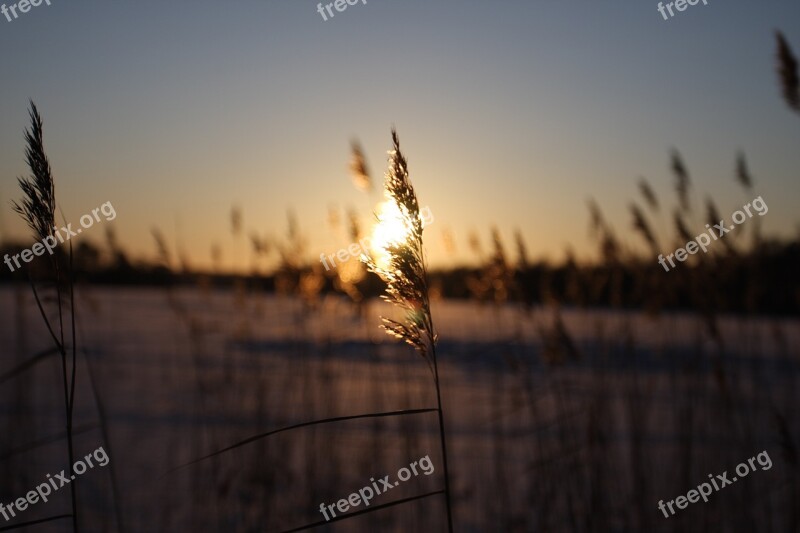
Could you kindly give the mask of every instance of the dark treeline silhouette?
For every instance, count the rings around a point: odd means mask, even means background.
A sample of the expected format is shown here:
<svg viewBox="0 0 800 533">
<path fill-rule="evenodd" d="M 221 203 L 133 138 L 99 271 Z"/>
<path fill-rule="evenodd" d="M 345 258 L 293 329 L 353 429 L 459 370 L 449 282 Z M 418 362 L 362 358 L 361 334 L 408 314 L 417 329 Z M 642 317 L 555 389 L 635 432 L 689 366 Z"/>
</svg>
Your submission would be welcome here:
<svg viewBox="0 0 800 533">
<path fill-rule="evenodd" d="M 723 313 L 798 315 L 800 287 L 796 273 L 800 268 L 800 243 L 771 241 L 762 243 L 758 250 L 745 255 L 700 257 L 696 264 L 682 264 L 666 273 L 654 259 L 649 263 L 642 260 L 588 265 L 579 265 L 570 260 L 560 265 L 538 263 L 509 266 L 505 257 L 493 257 L 482 267 L 465 267 L 430 272 L 431 281 L 439 297 L 501 303 L 517 303 L 527 306 L 554 303 L 570 306 L 598 308 L 643 309 L 652 312 L 676 310 L 702 310 L 707 307 Z M 123 252 L 113 259 L 104 259 L 103 251 L 86 240 L 74 248 L 74 269 L 76 282 L 117 286 L 198 286 L 225 289 L 244 282 L 253 291 L 275 292 L 277 278 L 281 278 L 284 286 L 298 290 L 302 278 L 314 270 L 309 266 L 282 267 L 275 275 L 216 273 L 170 269 L 159 262 L 131 262 Z M 369 274 L 355 286 L 364 297 L 376 297 L 381 294 L 382 284 L 376 275 Z M 319 290 L 320 294 L 339 293 L 334 271 L 322 276 Z M 4 265 L 0 272 L 0 282 L 27 282 L 25 269 L 12 272 Z M 2 244 L 0 248 L 0 256 L 17 254 L 27 247 L 21 244 Z M 38 268 L 33 261 L 24 268 Z"/>
</svg>

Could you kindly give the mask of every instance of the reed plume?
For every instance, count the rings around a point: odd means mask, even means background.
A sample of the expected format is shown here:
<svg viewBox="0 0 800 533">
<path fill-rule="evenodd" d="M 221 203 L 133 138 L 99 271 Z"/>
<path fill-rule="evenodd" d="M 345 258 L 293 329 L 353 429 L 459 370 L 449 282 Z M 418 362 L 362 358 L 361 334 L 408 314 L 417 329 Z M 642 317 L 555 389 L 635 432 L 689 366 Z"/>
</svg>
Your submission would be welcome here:
<svg viewBox="0 0 800 533">
<path fill-rule="evenodd" d="M 243 229 L 243 212 L 241 206 L 232 206 L 230 214 L 231 227 L 231 231 L 233 236 L 237 236 L 241 234 Z"/>
<path fill-rule="evenodd" d="M 743 152 L 739 151 L 737 155 L 736 168 L 736 180 L 748 191 L 753 191 L 753 180 L 749 170 L 745 156 Z"/>
<path fill-rule="evenodd" d="M 713 227 L 713 226 L 722 222 L 724 223 L 722 218 L 716 205 L 711 197 L 706 197 L 707 217 L 707 224 Z M 739 226 L 731 238 L 723 238 L 719 239 L 722 243 L 727 252 L 731 255 L 737 255 L 738 252 L 734 244 L 734 239 L 740 238 L 744 233 L 746 226 Z"/>
<path fill-rule="evenodd" d="M 591 238 L 599 240 L 601 254 L 605 262 L 610 263 L 614 263 L 620 258 L 621 250 L 619 243 L 613 231 L 606 221 L 598 204 L 592 197 L 586 202 L 590 213 L 590 219 L 589 234 Z"/>
<path fill-rule="evenodd" d="M 510 289 L 513 284 L 513 269 L 510 267 L 502 241 L 497 227 L 493 226 L 491 229 L 491 235 L 494 251 L 485 269 L 485 275 L 489 284 L 492 289 L 495 304 L 502 304 L 507 301 Z"/>
<path fill-rule="evenodd" d="M 592 197 L 587 201 L 587 205 L 590 215 L 590 226 L 589 228 L 590 236 L 595 237 L 601 232 L 605 230 L 606 226 L 602 212 L 596 201 Z"/>
<path fill-rule="evenodd" d="M 157 248 L 159 259 L 165 268 L 170 269 L 172 268 L 172 257 L 165 237 L 161 230 L 157 228 L 153 228 L 150 233 L 153 237 Z"/>
<path fill-rule="evenodd" d="M 677 149 L 673 149 L 671 155 L 671 166 L 676 178 L 676 189 L 682 211 L 690 211 L 690 205 L 689 196 L 690 178 L 688 172 Z"/>
<path fill-rule="evenodd" d="M 364 264 L 358 261 L 349 261 L 341 263 L 336 271 L 336 277 L 334 280 L 334 287 L 347 295 L 356 306 L 359 312 L 362 313 L 364 309 L 362 305 L 363 299 L 363 295 L 357 286 L 366 276 L 366 270 Z M 348 226 L 347 226 L 350 242 L 358 242 L 362 240 L 363 236 L 357 212 L 350 207 L 346 212 Z"/>
<path fill-rule="evenodd" d="M 389 260 L 384 264 L 379 264 L 373 257 L 361 256 L 370 271 L 379 275 L 387 284 L 386 293 L 382 298 L 386 301 L 406 311 L 405 323 L 382 317 L 382 327 L 391 335 L 413 346 L 428 363 L 432 364 L 431 356 L 436 340 L 430 313 L 422 234 L 423 228 L 417 199 L 413 186 L 409 180 L 406 159 L 400 151 L 397 133 L 393 129 L 392 134 L 394 150 L 390 152 L 389 167 L 386 177 L 385 187 L 387 196 L 396 203 L 401 221 L 407 231 L 406 239 L 396 242 L 388 242 L 384 248 Z"/>
<path fill-rule="evenodd" d="M 800 112 L 800 77 L 798 74 L 798 67 L 797 60 L 781 31 L 776 31 L 776 40 L 777 48 L 776 53 L 778 65 L 778 72 L 784 99 L 790 108 L 795 111 Z"/>
<path fill-rule="evenodd" d="M 363 151 L 358 141 L 354 140 L 351 143 L 351 149 L 352 153 L 351 160 L 349 167 L 351 177 L 355 186 L 360 190 L 370 192 L 372 187 L 372 182 Z"/>
<path fill-rule="evenodd" d="M 657 253 L 659 246 L 655 235 L 639 206 L 635 204 L 631 204 L 630 207 L 633 218 L 633 226 L 635 230 L 639 232 L 653 251 Z"/>
<path fill-rule="evenodd" d="M 253 252 L 256 256 L 260 256 L 268 254 L 270 250 L 270 243 L 269 238 L 260 236 L 254 231 L 252 231 L 249 236 L 251 245 Z"/>
<path fill-rule="evenodd" d="M 592 197 L 586 202 L 590 213 L 590 220 L 589 233 L 591 238 L 599 240 L 599 248 L 604 261 L 608 264 L 615 264 L 620 260 L 622 251 L 618 240 L 614 232 L 607 223 L 597 202 Z"/>
<path fill-rule="evenodd" d="M 26 145 L 26 161 L 31 171 L 31 175 L 26 178 L 18 178 L 19 185 L 25 197 L 20 203 L 13 201 L 13 208 L 26 222 L 33 231 L 38 241 L 42 240 L 53 233 L 55 222 L 55 214 L 56 204 L 54 182 L 49 161 L 44 150 L 43 135 L 43 122 L 35 104 L 31 101 L 29 114 L 32 126 L 25 133 Z"/>
<path fill-rule="evenodd" d="M 468 245 L 471 251 L 481 258 L 483 257 L 483 249 L 478 235 L 473 229 L 468 236 Z"/>
<path fill-rule="evenodd" d="M 382 327 L 391 335 L 413 346 L 429 365 L 433 373 L 437 398 L 438 414 L 445 482 L 445 491 L 448 525 L 448 530 L 452 533 L 453 527 L 447 453 L 436 350 L 437 337 L 432 318 L 423 245 L 423 225 L 416 193 L 410 181 L 407 161 L 400 149 L 399 139 L 396 130 L 392 129 L 393 149 L 390 153 L 388 169 L 385 180 L 385 192 L 388 198 L 396 204 L 399 221 L 384 219 L 379 222 L 385 224 L 403 223 L 406 238 L 389 241 L 384 247 L 388 260 L 384 263 L 379 262 L 371 256 L 361 255 L 370 271 L 376 273 L 387 285 L 383 299 L 405 311 L 405 319 L 402 323 L 382 316 Z"/>
<path fill-rule="evenodd" d="M 707 223 L 712 226 L 718 223 L 724 221 L 720 215 L 716 205 L 710 197 L 706 197 L 707 217 Z"/>
<path fill-rule="evenodd" d="M 638 184 L 641 193 L 650 208 L 657 210 L 659 209 L 659 203 L 656 195 L 649 183 L 643 178 L 640 178 Z"/>
<path fill-rule="evenodd" d="M 737 154 L 736 169 L 736 179 L 748 193 L 752 193 L 754 181 L 748 165 L 743 151 L 739 151 Z M 761 243 L 761 223 L 760 216 L 754 220 L 752 228 L 752 240 L 754 248 L 758 248 Z"/>
<path fill-rule="evenodd" d="M 517 251 L 517 269 L 523 272 L 527 271 L 531 263 L 530 262 L 528 257 L 527 248 L 522 235 L 521 231 L 517 228 L 514 233 L 514 237 Z"/>
<path fill-rule="evenodd" d="M 448 227 L 443 227 L 441 235 L 442 246 L 447 255 L 454 256 L 456 252 L 456 245 L 454 236 L 452 230 Z"/>
</svg>

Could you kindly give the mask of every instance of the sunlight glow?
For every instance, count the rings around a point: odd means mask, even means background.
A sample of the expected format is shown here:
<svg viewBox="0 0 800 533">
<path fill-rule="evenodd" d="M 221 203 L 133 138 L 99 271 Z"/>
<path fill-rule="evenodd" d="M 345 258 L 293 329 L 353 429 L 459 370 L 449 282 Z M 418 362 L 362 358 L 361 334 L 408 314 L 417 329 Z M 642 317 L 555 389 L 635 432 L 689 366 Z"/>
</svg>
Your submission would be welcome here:
<svg viewBox="0 0 800 533">
<path fill-rule="evenodd" d="M 378 205 L 376 214 L 378 219 L 373 228 L 370 243 L 371 253 L 377 266 L 382 269 L 388 269 L 390 265 L 390 256 L 387 250 L 388 246 L 401 243 L 407 240 L 411 233 L 411 228 L 405 220 L 399 207 L 393 199 L 388 199 Z"/>
</svg>

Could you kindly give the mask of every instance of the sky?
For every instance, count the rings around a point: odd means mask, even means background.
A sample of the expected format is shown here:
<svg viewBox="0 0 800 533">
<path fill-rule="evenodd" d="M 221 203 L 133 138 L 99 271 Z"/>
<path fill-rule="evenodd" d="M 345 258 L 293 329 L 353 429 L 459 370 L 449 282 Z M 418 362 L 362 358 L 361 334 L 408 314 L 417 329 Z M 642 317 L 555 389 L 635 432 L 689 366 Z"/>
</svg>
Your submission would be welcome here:
<svg viewBox="0 0 800 533">
<path fill-rule="evenodd" d="M 367 0 L 324 20 L 311 0 L 161 1 L 118 2 L 50 0 L 9 22 L 0 16 L 0 116 L 0 226 L 3 238 L 25 238 L 29 232 L 8 205 L 20 196 L 15 177 L 26 174 L 23 139 L 29 98 L 35 101 L 45 120 L 45 143 L 56 178 L 57 195 L 68 222 L 110 200 L 118 215 L 112 223 L 121 243 L 137 257 L 155 256 L 152 228 L 160 228 L 173 246 L 178 241 L 196 267 L 211 265 L 211 245 L 219 245 L 226 269 L 244 266 L 247 245 L 231 236 L 231 206 L 242 209 L 245 232 L 284 237 L 288 210 L 294 211 L 311 259 L 347 246 L 348 239 L 327 226 L 329 208 L 354 208 L 367 223 L 381 196 L 355 190 L 347 173 L 351 138 L 361 141 L 376 183 L 382 182 L 392 126 L 398 130 L 421 205 L 429 206 L 436 220 L 426 231 L 426 250 L 432 267 L 475 261 L 466 239 L 475 230 L 488 248 L 489 228 L 496 224 L 510 249 L 514 228 L 520 228 L 532 259 L 561 260 L 569 247 L 582 259 L 595 253 L 588 231 L 587 198 L 594 197 L 625 240 L 636 245 L 627 204 L 638 198 L 637 179 L 644 176 L 670 210 L 676 204 L 668 157 L 673 146 L 682 153 L 699 199 L 711 194 L 725 217 L 759 194 L 770 207 L 762 222 L 766 234 L 796 236 L 800 157 L 800 116 L 789 111 L 782 100 L 775 75 L 774 30 L 782 29 L 795 51 L 800 51 L 800 2 L 779 0 L 766 3 L 708 0 L 664 20 L 651 0 L 609 2 L 522 0 Z M 736 151 L 743 150 L 755 179 L 755 195 L 746 195 L 733 179 Z M 440 236 L 448 228 L 456 238 L 456 256 L 446 253 Z M 96 227 L 80 237 L 102 241 L 103 229 Z M 689 231 L 704 231 L 698 220 Z"/>
</svg>

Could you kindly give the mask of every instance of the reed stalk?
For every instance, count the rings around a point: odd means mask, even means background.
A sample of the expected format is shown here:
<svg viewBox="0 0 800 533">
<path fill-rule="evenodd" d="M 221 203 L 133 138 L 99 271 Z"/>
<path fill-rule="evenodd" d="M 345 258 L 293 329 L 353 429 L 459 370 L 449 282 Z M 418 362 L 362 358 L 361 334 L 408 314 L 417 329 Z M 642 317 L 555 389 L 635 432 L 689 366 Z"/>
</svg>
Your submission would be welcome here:
<svg viewBox="0 0 800 533">
<path fill-rule="evenodd" d="M 30 177 L 17 179 L 24 196 L 20 202 L 13 202 L 13 208 L 22 217 L 33 232 L 36 240 L 41 241 L 47 238 L 54 238 L 56 201 L 53 174 L 44 148 L 43 137 L 43 121 L 35 105 L 31 100 L 29 114 L 32 126 L 25 132 L 26 145 L 26 160 L 31 172 Z M 74 461 L 73 432 L 73 414 L 76 373 L 76 340 L 74 294 L 74 285 L 72 277 L 72 266 L 73 251 L 70 245 L 67 270 L 63 275 L 58 256 L 50 255 L 50 265 L 55 275 L 55 284 L 57 300 L 58 322 L 57 334 L 44 308 L 32 276 L 28 274 L 30 283 L 38 308 L 48 330 L 61 356 L 69 465 L 71 474 Z M 64 298 L 69 298 L 69 308 L 71 323 L 71 368 L 68 372 L 67 352 L 64 330 Z M 73 481 L 70 485 L 73 530 L 79 532 L 76 487 L 77 482 Z M 66 281 L 68 293 L 63 295 L 62 283 Z"/>
<path fill-rule="evenodd" d="M 433 375 L 437 401 L 437 410 L 445 483 L 444 495 L 446 500 L 448 531 L 453 532 L 452 505 L 446 439 L 436 345 L 437 340 L 431 311 L 423 244 L 423 226 L 415 191 L 409 179 L 407 161 L 401 151 L 397 133 L 393 128 L 392 133 L 393 149 L 390 153 L 388 170 L 385 181 L 385 192 L 389 202 L 393 202 L 396 208 L 388 211 L 397 214 L 379 219 L 379 226 L 385 225 L 387 234 L 397 235 L 398 223 L 403 229 L 404 238 L 395 238 L 384 244 L 383 249 L 376 252 L 385 256 L 383 260 L 364 255 L 362 259 L 371 271 L 379 275 L 387 284 L 386 293 L 382 298 L 389 303 L 406 311 L 403 323 L 382 316 L 382 327 L 391 335 L 413 346 L 429 365 Z"/>
</svg>

